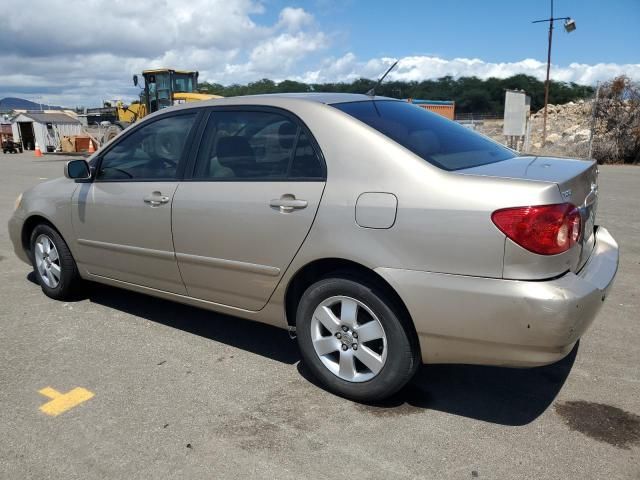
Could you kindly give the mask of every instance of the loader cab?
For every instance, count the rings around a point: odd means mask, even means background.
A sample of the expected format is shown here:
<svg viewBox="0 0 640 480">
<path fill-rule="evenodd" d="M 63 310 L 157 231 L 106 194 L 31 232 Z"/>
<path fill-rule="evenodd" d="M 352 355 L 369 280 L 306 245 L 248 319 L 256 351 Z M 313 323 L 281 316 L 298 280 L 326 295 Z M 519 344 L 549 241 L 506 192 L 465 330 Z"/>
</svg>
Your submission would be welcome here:
<svg viewBox="0 0 640 480">
<path fill-rule="evenodd" d="M 141 103 L 146 106 L 147 113 L 152 113 L 156 111 L 174 105 L 175 103 L 174 93 L 192 93 L 197 89 L 198 71 L 180 71 L 167 69 L 143 70 L 143 75 L 145 82 L 144 90 L 141 94 Z"/>
</svg>

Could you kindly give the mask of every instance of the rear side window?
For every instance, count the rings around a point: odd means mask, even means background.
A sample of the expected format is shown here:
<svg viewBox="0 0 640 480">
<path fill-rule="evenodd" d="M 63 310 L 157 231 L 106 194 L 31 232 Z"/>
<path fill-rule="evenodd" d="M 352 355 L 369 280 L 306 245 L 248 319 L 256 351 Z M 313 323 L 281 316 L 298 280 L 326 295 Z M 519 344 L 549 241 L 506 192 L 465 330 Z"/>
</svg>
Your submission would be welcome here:
<svg viewBox="0 0 640 480">
<path fill-rule="evenodd" d="M 322 178 L 324 174 L 322 165 L 315 151 L 307 134 L 303 131 L 301 131 L 297 140 L 295 154 L 293 160 L 289 177 L 295 179 L 303 179 Z"/>
<path fill-rule="evenodd" d="M 380 132 L 435 166 L 447 170 L 458 170 L 496 162 L 515 157 L 514 152 L 493 141 L 439 115 L 406 102 L 386 100 L 378 101 L 369 101 L 333 104 L 334 107 L 352 116 Z"/>
<path fill-rule="evenodd" d="M 322 165 L 306 134 L 297 122 L 286 116 L 278 113 L 259 111 L 229 111 L 213 111 L 206 126 L 204 138 L 199 151 L 194 177 L 202 179 L 239 181 L 256 180 L 319 179 L 323 177 Z"/>
</svg>

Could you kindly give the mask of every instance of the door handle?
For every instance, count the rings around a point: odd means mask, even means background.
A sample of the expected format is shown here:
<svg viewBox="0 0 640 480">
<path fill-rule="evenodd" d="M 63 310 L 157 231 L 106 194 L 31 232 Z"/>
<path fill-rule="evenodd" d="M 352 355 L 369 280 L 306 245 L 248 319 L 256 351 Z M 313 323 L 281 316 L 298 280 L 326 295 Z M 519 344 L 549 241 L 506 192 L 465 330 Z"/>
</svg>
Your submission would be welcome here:
<svg viewBox="0 0 640 480">
<path fill-rule="evenodd" d="M 270 207 L 279 209 L 281 213 L 289 213 L 297 209 L 303 209 L 307 207 L 308 203 L 306 200 L 296 199 L 294 195 L 287 194 L 278 199 L 272 199 L 270 202 Z"/>
<path fill-rule="evenodd" d="M 159 205 L 168 203 L 170 199 L 168 196 L 161 195 L 161 193 L 159 192 L 154 192 L 150 195 L 146 196 L 143 198 L 144 202 L 149 204 L 153 207 L 154 206 L 159 206 Z"/>
</svg>

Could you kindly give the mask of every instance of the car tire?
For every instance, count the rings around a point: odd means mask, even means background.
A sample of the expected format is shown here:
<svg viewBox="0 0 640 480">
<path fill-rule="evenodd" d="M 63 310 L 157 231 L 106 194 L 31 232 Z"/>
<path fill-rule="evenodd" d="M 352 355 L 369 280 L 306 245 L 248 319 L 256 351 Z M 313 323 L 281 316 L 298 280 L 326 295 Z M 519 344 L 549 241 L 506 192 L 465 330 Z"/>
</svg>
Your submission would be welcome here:
<svg viewBox="0 0 640 480">
<path fill-rule="evenodd" d="M 58 300 L 70 299 L 79 292 L 81 281 L 75 261 L 66 243 L 57 231 L 47 224 L 39 224 L 33 230 L 30 238 L 31 258 L 36 278 L 44 293 L 49 297 Z"/>
<path fill-rule="evenodd" d="M 420 364 L 418 343 L 410 321 L 384 289 L 370 281 L 346 275 L 333 275 L 311 285 L 303 294 L 297 307 L 296 320 L 297 338 L 303 361 L 310 371 L 329 391 L 349 399 L 365 402 L 374 402 L 382 400 L 396 393 L 412 378 Z"/>
<path fill-rule="evenodd" d="M 109 126 L 106 130 L 103 136 L 103 143 L 107 143 L 117 136 L 127 127 L 120 123 L 116 123 Z"/>
</svg>

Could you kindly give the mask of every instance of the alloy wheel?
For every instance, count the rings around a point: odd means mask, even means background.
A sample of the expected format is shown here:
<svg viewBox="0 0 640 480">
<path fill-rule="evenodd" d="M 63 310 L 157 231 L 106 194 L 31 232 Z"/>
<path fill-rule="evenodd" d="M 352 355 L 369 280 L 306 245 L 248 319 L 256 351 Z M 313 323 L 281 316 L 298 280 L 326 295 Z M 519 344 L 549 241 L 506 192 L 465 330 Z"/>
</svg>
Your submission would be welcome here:
<svg viewBox="0 0 640 480">
<path fill-rule="evenodd" d="M 376 314 L 367 306 L 359 300 L 346 296 L 334 296 L 324 300 L 316 307 L 311 322 L 311 335 L 314 348 L 316 353 L 326 368 L 341 379 L 351 382 L 364 382 L 370 380 L 379 374 L 385 364 L 387 356 L 387 339 L 383 326 Z"/>
<path fill-rule="evenodd" d="M 41 234 L 36 239 L 34 253 L 37 267 L 40 277 L 46 286 L 50 288 L 56 288 L 60 281 L 62 270 L 58 251 L 52 240 L 46 234 Z"/>
</svg>

